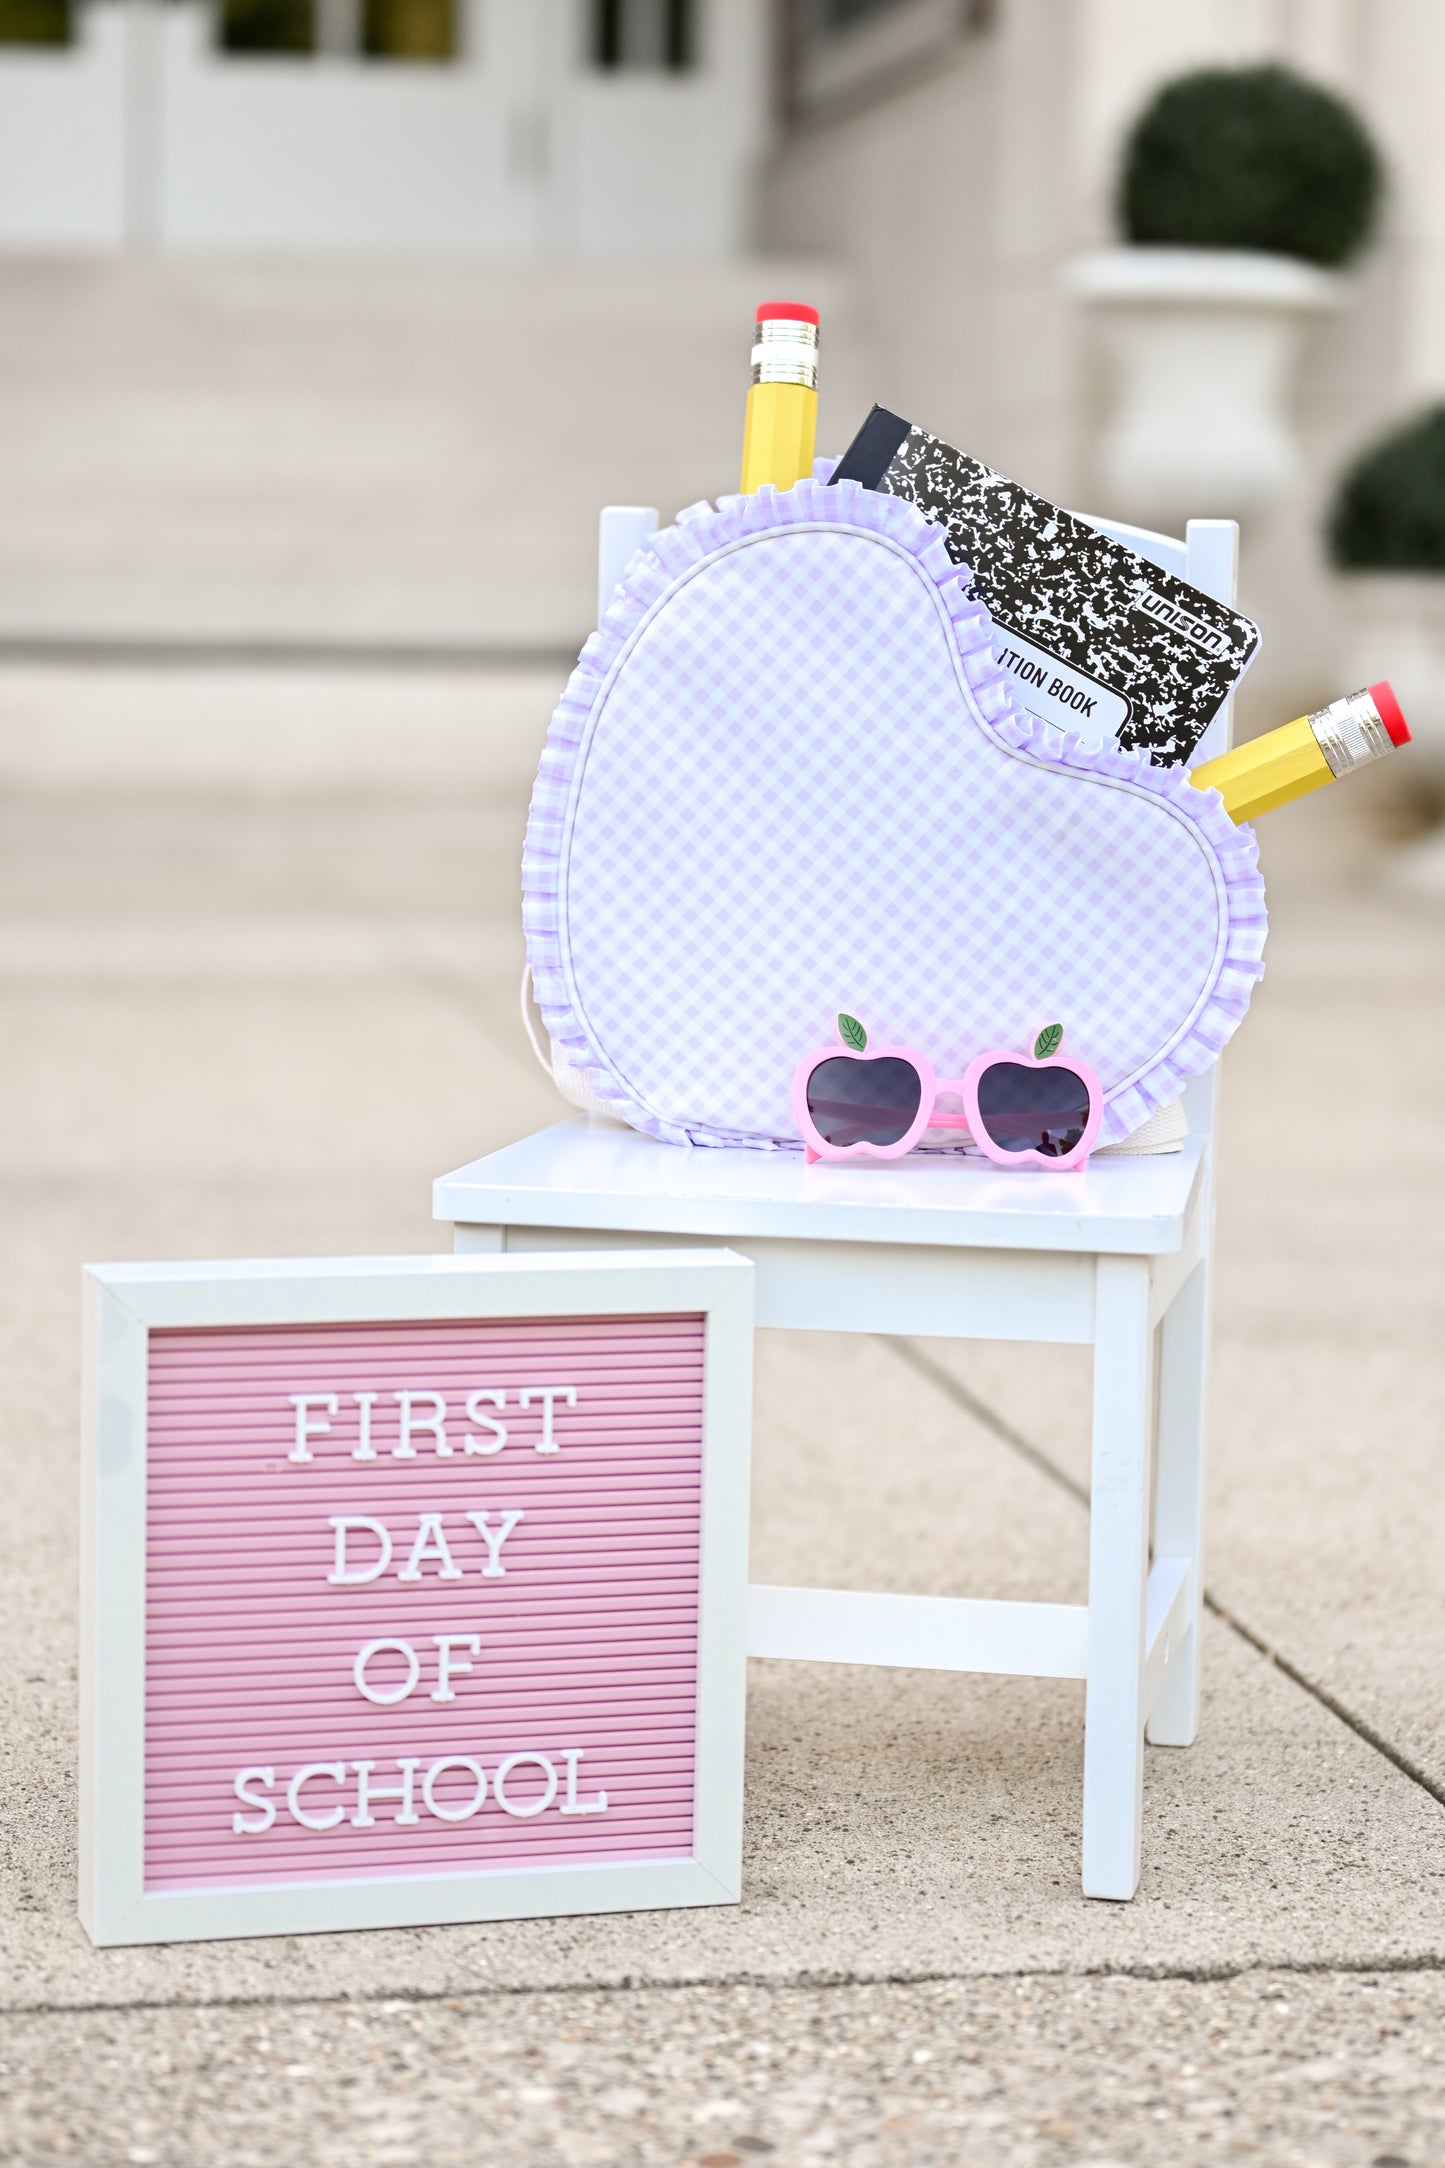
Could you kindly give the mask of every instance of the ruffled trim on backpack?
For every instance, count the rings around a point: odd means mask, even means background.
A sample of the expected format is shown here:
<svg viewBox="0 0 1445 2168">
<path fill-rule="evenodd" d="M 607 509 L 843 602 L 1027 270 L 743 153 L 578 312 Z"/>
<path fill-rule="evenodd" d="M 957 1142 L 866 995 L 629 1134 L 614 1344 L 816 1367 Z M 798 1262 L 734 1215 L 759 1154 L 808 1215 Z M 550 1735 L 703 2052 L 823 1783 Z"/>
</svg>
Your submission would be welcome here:
<svg viewBox="0 0 1445 2168">
<path fill-rule="evenodd" d="M 784 493 L 771 488 L 690 506 L 635 554 L 605 616 L 585 644 L 552 718 L 531 801 L 523 857 L 523 920 L 535 994 L 547 1031 L 569 1065 L 584 1072 L 597 1099 L 629 1125 L 670 1143 L 802 1149 L 790 1140 L 684 1128 L 639 1104 L 613 1073 L 573 1005 L 562 949 L 561 912 L 562 853 L 575 770 L 591 723 L 636 637 L 681 581 L 727 546 L 791 526 L 823 524 L 878 534 L 913 557 L 949 612 L 962 677 L 976 715 L 1012 749 L 1048 764 L 1129 785 L 1165 800 L 1198 830 L 1222 878 L 1226 940 L 1212 981 L 1180 1037 L 1141 1074 L 1109 1092 L 1098 1143 L 1119 1143 L 1179 1095 L 1188 1079 L 1209 1069 L 1242 1020 L 1263 964 L 1267 917 L 1253 831 L 1231 821 L 1217 792 L 1196 789 L 1182 766 L 1155 767 L 1146 753 L 1083 739 L 1020 709 L 1006 674 L 994 660 L 992 619 L 972 594 L 970 570 L 951 560 L 940 527 L 904 500 L 849 482 L 828 486 L 834 460 L 818 460 L 812 475 Z"/>
</svg>

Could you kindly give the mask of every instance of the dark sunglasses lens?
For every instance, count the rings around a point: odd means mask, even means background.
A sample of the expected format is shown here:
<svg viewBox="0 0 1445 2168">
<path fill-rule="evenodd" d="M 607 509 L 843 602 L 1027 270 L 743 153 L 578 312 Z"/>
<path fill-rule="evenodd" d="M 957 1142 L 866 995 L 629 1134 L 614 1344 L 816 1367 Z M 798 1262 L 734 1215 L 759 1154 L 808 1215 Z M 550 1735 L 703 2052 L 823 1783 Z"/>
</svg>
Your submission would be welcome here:
<svg viewBox="0 0 1445 2168">
<path fill-rule="evenodd" d="M 978 1109 L 981 1122 L 994 1146 L 1008 1152 L 1034 1151 L 1049 1157 L 1065 1157 L 1078 1146 L 1088 1123 L 1090 1094 L 1084 1080 L 1070 1069 L 1058 1067 L 1036 1068 L 1000 1061 L 985 1069 L 978 1083 Z"/>
<path fill-rule="evenodd" d="M 910 1062 L 892 1055 L 866 1062 L 842 1054 L 822 1061 L 809 1075 L 805 1097 L 811 1121 L 825 1142 L 841 1147 L 861 1143 L 884 1147 L 898 1142 L 907 1132 L 919 1112 L 922 1090 L 919 1074 Z"/>
</svg>

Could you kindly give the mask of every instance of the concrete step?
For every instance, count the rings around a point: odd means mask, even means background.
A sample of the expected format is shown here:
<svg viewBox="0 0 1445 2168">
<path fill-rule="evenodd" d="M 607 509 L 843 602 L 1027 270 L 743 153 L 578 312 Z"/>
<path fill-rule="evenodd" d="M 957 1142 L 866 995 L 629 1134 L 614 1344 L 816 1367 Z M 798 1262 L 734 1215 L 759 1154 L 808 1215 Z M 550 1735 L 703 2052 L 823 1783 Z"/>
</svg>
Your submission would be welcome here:
<svg viewBox="0 0 1445 2168">
<path fill-rule="evenodd" d="M 596 510 L 605 500 L 653 503 L 664 513 L 736 485 L 752 316 L 757 301 L 781 290 L 815 300 L 825 319 L 821 445 L 840 450 L 877 393 L 844 279 L 823 265 L 797 261 L 481 266 L 134 259 L 128 261 L 0 261 L 0 639 L 436 645 L 507 652 L 573 649 L 593 622 Z"/>
</svg>

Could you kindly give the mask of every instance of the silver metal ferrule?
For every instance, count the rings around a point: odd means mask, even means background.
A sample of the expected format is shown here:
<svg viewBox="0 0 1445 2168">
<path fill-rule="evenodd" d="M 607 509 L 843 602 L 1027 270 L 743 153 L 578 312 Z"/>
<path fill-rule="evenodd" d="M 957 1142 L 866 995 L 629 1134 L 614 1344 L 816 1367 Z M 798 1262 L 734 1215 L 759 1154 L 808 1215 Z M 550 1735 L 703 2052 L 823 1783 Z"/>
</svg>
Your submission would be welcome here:
<svg viewBox="0 0 1445 2168">
<path fill-rule="evenodd" d="M 751 357 L 751 383 L 787 383 L 817 390 L 819 333 L 816 325 L 796 319 L 770 318 L 756 324 Z"/>
<path fill-rule="evenodd" d="M 1337 779 L 1394 751 L 1392 740 L 1367 689 L 1362 689 L 1310 714 L 1307 719 L 1333 776 Z"/>
</svg>

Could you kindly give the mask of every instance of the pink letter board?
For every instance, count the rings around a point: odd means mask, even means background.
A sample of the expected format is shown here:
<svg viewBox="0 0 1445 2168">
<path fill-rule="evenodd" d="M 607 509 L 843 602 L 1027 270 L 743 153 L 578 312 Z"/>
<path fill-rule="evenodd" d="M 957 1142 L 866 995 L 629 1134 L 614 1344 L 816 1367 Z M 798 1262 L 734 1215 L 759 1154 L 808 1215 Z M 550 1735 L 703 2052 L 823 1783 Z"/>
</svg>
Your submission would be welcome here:
<svg viewBox="0 0 1445 2168">
<path fill-rule="evenodd" d="M 82 1917 L 99 1943 L 734 1901 L 739 1882 L 751 1266 L 725 1251 L 91 1268 L 82 1722 Z"/>
</svg>

